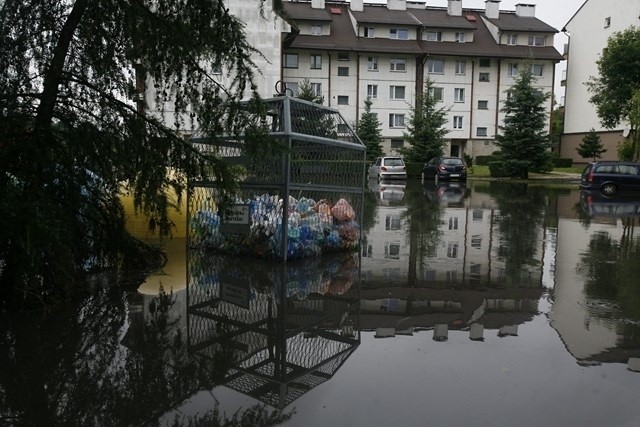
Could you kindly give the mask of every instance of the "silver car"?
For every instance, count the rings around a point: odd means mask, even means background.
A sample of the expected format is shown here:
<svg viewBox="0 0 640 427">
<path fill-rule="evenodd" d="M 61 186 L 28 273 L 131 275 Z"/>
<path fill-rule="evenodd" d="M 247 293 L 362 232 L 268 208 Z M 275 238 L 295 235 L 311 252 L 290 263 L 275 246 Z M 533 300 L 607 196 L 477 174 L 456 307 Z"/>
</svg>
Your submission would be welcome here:
<svg viewBox="0 0 640 427">
<path fill-rule="evenodd" d="M 399 179 L 406 180 L 407 176 L 406 168 L 403 158 L 396 156 L 387 156 L 385 157 L 380 157 L 376 158 L 373 164 L 369 168 L 369 178 L 377 178 L 378 180 L 393 179 Z"/>
</svg>

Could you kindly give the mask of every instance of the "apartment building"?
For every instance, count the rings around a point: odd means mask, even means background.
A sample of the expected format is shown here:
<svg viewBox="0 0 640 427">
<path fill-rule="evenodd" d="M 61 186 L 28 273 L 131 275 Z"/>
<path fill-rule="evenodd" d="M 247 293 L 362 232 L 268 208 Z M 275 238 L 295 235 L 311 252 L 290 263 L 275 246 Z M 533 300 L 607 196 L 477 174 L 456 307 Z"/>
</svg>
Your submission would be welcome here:
<svg viewBox="0 0 640 427">
<path fill-rule="evenodd" d="M 420 1 L 387 0 L 386 4 L 365 4 L 363 0 L 339 1 L 312 0 L 285 2 L 287 20 L 293 29 L 284 38 L 282 60 L 282 78 L 289 93 L 296 94 L 299 83 L 307 79 L 327 105 L 338 109 L 349 122 L 355 126 L 364 109 L 364 102 L 368 97 L 373 101 L 372 110 L 380 120 L 385 154 L 392 154 L 405 144 L 404 135 L 416 97 L 423 91 L 425 79 L 429 78 L 435 83 L 434 94 L 448 112 L 446 153 L 455 156 L 469 155 L 473 157 L 492 153 L 495 149 L 494 141 L 505 116 L 500 110 L 524 62 L 528 61 L 536 78 L 536 86 L 545 92 L 553 93 L 555 64 L 564 58 L 553 46 L 554 35 L 559 31 L 535 17 L 535 4 L 518 4 L 515 11 L 499 10 L 500 0 L 487 0 L 484 10 L 463 8 L 462 0 L 449 0 L 447 7 L 431 7 Z M 550 97 L 546 108 L 551 112 L 553 102 Z"/>
<path fill-rule="evenodd" d="M 606 129 L 601 126 L 595 106 L 589 102 L 591 96 L 585 84 L 593 76 L 599 76 L 596 61 L 607 44 L 610 36 L 631 26 L 640 25 L 640 0 L 586 0 L 563 29 L 569 37 L 565 50 L 567 62 L 566 76 L 561 82 L 565 87 L 565 110 L 564 133 L 561 140 L 560 156 L 573 158 L 575 163 L 585 163 L 590 160 L 582 158 L 576 151 L 585 135 L 593 128 L 600 136 L 602 142 L 607 150 L 601 157 L 606 160 L 617 160 L 617 147 L 629 134 L 628 124 L 624 123 L 613 129 Z"/>
</svg>

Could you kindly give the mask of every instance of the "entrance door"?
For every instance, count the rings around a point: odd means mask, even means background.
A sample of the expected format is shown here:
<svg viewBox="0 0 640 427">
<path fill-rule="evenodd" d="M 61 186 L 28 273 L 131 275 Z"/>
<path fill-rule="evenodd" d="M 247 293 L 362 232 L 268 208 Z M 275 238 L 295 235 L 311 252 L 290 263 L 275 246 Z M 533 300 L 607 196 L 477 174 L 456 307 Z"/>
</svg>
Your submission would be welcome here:
<svg viewBox="0 0 640 427">
<path fill-rule="evenodd" d="M 460 146 L 458 145 L 451 145 L 451 148 L 450 153 L 451 157 L 460 157 Z"/>
</svg>

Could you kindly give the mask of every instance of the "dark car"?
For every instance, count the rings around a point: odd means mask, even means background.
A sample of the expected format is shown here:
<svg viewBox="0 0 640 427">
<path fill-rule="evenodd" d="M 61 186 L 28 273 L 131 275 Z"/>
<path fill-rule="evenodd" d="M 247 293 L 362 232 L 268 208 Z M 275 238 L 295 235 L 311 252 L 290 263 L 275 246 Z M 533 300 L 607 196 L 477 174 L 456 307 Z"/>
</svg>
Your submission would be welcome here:
<svg viewBox="0 0 640 427">
<path fill-rule="evenodd" d="M 457 157 L 437 157 L 432 159 L 423 166 L 422 175 L 423 180 L 429 179 L 440 180 L 467 180 L 467 168 L 463 160 Z"/>
<path fill-rule="evenodd" d="M 635 162 L 617 161 L 599 161 L 588 164 L 583 171 L 581 177 L 580 188 L 587 190 L 597 190 L 607 196 L 612 196 L 622 191 L 640 191 L 640 163 Z"/>
</svg>

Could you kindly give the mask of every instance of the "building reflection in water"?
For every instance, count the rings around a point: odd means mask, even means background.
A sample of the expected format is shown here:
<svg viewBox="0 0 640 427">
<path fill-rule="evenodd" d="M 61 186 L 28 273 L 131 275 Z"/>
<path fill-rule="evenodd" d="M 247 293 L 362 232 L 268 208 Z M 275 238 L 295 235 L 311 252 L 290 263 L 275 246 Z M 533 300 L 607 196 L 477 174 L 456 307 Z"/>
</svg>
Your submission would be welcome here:
<svg viewBox="0 0 640 427">
<path fill-rule="evenodd" d="M 330 379 L 360 344 L 360 328 L 358 315 L 359 283 L 359 255 L 351 253 L 340 253 L 286 263 L 271 263 L 261 260 L 220 256 L 189 250 L 188 263 L 187 313 L 189 351 L 207 360 L 225 365 L 227 369 L 222 384 L 281 410 L 315 387 Z"/>
<path fill-rule="evenodd" d="M 487 190 L 476 188 L 472 197 L 466 183 L 425 181 L 422 186 L 406 188 L 402 203 L 393 204 L 377 202 L 370 230 L 364 230 L 365 242 L 363 246 L 361 303 L 362 313 L 361 324 L 364 329 L 383 329 L 388 337 L 390 329 L 399 332 L 433 329 L 435 341 L 446 341 L 449 329 L 468 330 L 472 340 L 483 341 L 485 330 L 495 330 L 498 336 L 516 336 L 519 325 L 529 321 L 539 312 L 539 301 L 545 291 L 543 276 L 552 277 L 552 263 L 545 254 L 548 239 L 555 240 L 555 232 L 542 226 L 543 213 L 541 208 L 521 217 L 500 206 L 499 201 Z M 528 241 L 523 244 L 515 244 L 511 236 L 514 230 L 525 233 Z"/>
</svg>

